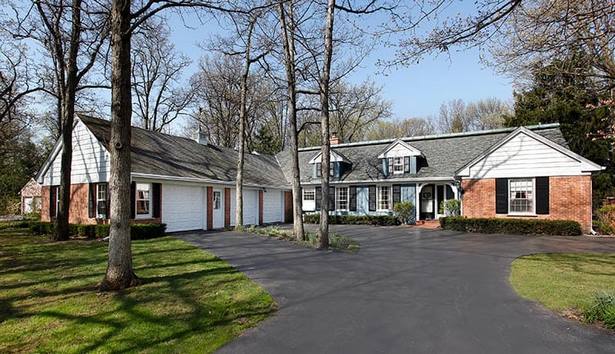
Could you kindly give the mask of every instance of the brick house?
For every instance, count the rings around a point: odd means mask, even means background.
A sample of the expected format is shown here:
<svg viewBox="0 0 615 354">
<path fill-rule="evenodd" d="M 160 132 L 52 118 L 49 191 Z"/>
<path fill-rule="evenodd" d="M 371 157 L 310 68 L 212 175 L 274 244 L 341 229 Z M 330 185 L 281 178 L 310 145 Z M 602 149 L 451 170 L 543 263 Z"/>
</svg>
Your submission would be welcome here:
<svg viewBox="0 0 615 354">
<path fill-rule="evenodd" d="M 442 202 L 452 199 L 461 200 L 461 214 L 472 217 L 490 217 L 568 219 L 578 221 L 586 233 L 591 231 L 592 213 L 591 174 L 604 168 L 569 150 L 557 123 L 537 126 L 349 143 L 342 143 L 334 135 L 332 139 L 331 164 L 330 214 L 391 214 L 394 203 L 410 200 L 414 205 L 416 220 L 436 219 L 443 215 Z M 132 165 L 132 194 L 133 218 L 141 222 L 165 222 L 169 231 L 221 228 L 234 225 L 235 193 L 234 183 L 237 154 L 235 150 L 212 145 L 200 134 L 191 139 L 134 128 L 131 143 Z M 105 120 L 78 115 L 74 123 L 70 223 L 107 223 L 109 162 L 108 145 L 111 125 Z M 292 199 L 290 195 L 291 165 L 290 152 L 285 150 L 276 155 L 246 154 L 244 198 L 244 222 L 249 225 L 292 221 Z M 306 214 L 320 211 L 320 146 L 299 149 L 303 209 Z M 36 178 L 42 185 L 42 218 L 49 221 L 56 215 L 61 143 L 59 142 Z"/>
<path fill-rule="evenodd" d="M 40 212 L 41 208 L 41 186 L 35 179 L 31 178 L 22 188 L 20 191 L 21 204 L 21 214 L 23 215 L 31 213 L 35 213 Z"/>
</svg>

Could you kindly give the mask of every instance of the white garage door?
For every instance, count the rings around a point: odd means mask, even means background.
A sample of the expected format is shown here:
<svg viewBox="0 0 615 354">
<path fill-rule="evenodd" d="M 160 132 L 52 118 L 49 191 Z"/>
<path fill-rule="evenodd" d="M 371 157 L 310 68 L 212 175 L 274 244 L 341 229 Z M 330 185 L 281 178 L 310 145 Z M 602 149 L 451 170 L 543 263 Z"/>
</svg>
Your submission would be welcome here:
<svg viewBox="0 0 615 354">
<path fill-rule="evenodd" d="M 182 185 L 162 184 L 162 222 L 167 224 L 167 232 L 203 229 L 205 213 L 203 188 Z"/>
<path fill-rule="evenodd" d="M 244 225 L 258 225 L 258 191 L 248 189 L 244 189 L 243 194 L 243 202 L 244 206 L 243 215 L 243 219 Z M 235 189 L 231 189 L 231 225 L 235 225 L 236 196 Z"/>
<path fill-rule="evenodd" d="M 282 222 L 283 220 L 282 211 L 283 213 L 283 192 L 279 190 L 267 190 L 264 194 L 263 218 L 263 222 L 266 223 Z"/>
</svg>

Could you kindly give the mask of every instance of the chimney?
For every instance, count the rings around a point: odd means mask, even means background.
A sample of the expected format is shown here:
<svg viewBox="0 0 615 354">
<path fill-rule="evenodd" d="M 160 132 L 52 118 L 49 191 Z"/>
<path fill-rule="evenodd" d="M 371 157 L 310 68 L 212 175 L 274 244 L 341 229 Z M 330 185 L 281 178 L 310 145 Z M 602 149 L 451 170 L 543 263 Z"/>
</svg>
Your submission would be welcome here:
<svg viewBox="0 0 615 354">
<path fill-rule="evenodd" d="M 341 143 L 341 141 L 339 137 L 338 137 L 336 132 L 334 132 L 331 134 L 330 141 L 330 145 L 336 145 Z"/>
<path fill-rule="evenodd" d="M 200 125 L 199 125 L 197 130 L 194 135 L 193 138 L 197 143 L 205 145 L 208 145 L 208 139 L 207 135 L 203 132 Z"/>
</svg>

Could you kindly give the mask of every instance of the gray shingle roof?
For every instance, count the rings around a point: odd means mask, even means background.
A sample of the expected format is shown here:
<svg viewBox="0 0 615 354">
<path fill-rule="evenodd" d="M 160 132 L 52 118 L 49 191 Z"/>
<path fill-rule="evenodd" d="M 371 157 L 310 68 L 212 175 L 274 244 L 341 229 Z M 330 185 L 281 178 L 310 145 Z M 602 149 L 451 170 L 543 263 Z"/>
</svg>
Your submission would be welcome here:
<svg viewBox="0 0 615 354">
<path fill-rule="evenodd" d="M 428 179 L 438 177 L 452 178 L 456 171 L 511 133 L 515 128 L 479 132 L 404 138 L 402 140 L 421 151 L 425 157 L 417 174 L 411 177 Z M 352 162 L 352 170 L 346 172 L 339 180 L 343 181 L 368 181 L 385 179 L 408 178 L 408 175 L 402 175 L 385 177 L 381 170 L 381 163 L 378 157 L 394 140 L 385 140 L 381 141 L 343 144 L 331 147 L 334 151 L 344 156 Z M 320 181 L 313 177 L 312 166 L 307 162 L 320 152 L 320 147 L 299 149 L 299 157 L 302 182 L 307 183 Z M 567 148 L 565 140 L 557 124 L 527 127 L 538 134 L 547 138 Z M 286 150 L 276 155 L 286 176 L 290 180 L 291 176 L 290 165 L 290 152 Z"/>
<path fill-rule="evenodd" d="M 139 128 L 133 126 L 131 144 L 132 172 L 136 173 L 217 180 L 224 182 L 234 182 L 236 174 L 236 165 L 238 154 L 234 149 L 200 144 L 191 139 L 151 131 Z M 246 154 L 244 176 L 246 185 L 252 185 L 288 188 L 288 183 L 274 156 L 264 155 Z M 108 143 L 110 139 L 110 121 L 86 116 L 80 114 L 79 118 L 93 133 L 100 142 L 108 148 Z"/>
</svg>

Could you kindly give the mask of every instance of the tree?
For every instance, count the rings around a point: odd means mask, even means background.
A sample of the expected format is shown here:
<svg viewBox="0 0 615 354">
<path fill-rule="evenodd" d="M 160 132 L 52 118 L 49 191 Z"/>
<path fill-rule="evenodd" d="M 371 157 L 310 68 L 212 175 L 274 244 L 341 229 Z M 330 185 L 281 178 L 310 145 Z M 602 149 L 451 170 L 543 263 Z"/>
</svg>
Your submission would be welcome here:
<svg viewBox="0 0 615 354">
<path fill-rule="evenodd" d="M 187 114 L 187 110 L 194 101 L 194 91 L 187 85 L 182 85 L 180 80 L 183 72 L 191 63 L 190 59 L 182 55 L 178 55 L 173 44 L 169 41 L 169 29 L 165 21 L 148 21 L 147 26 L 135 33 L 132 51 L 132 81 L 134 97 L 134 111 L 138 124 L 147 130 L 160 131 L 168 130 L 171 124 L 180 116 Z"/>
<path fill-rule="evenodd" d="M 511 114 L 511 110 L 507 104 L 495 98 L 489 98 L 472 102 L 466 105 L 461 99 L 452 100 L 441 105 L 438 121 L 439 130 L 444 133 L 455 133 L 499 128 L 504 125 L 505 117 Z"/>
<path fill-rule="evenodd" d="M 408 118 L 401 120 L 384 120 L 376 122 L 365 135 L 365 140 L 377 140 L 397 138 L 430 135 L 435 133 L 435 129 L 432 123 L 429 119 L 417 118 Z"/>
</svg>

